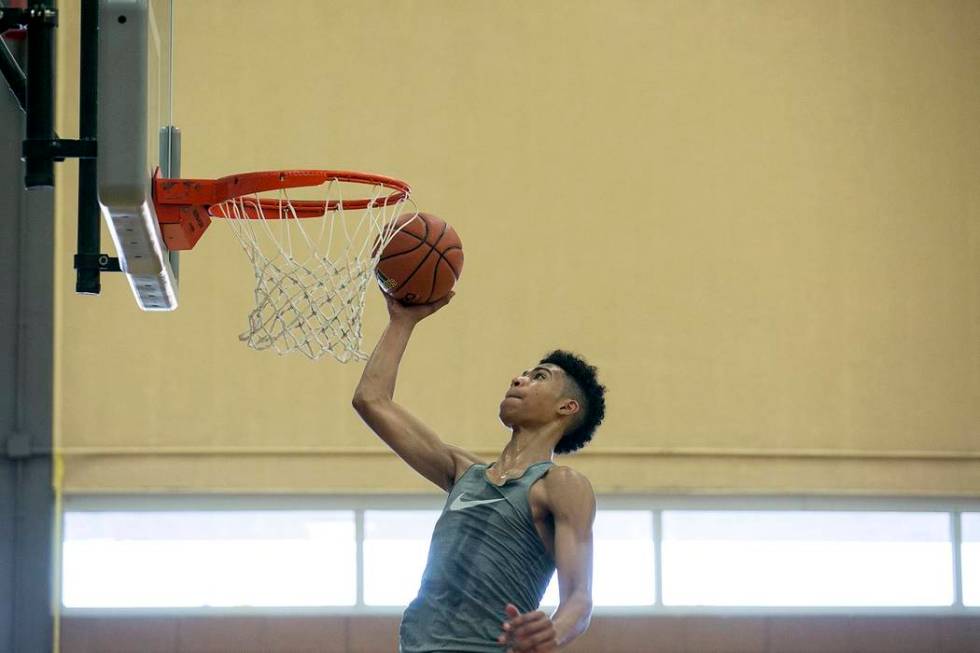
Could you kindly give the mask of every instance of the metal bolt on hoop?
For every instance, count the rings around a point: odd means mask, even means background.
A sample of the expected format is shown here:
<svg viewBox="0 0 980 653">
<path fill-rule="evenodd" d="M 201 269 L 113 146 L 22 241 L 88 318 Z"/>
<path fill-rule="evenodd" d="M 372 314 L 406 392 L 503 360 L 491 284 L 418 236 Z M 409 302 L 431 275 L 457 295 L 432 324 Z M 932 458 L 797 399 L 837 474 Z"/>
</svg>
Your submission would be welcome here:
<svg viewBox="0 0 980 653">
<path fill-rule="evenodd" d="M 247 318 L 247 327 L 238 338 L 255 350 L 271 349 L 281 355 L 297 351 L 313 360 L 329 354 L 339 361 L 366 360 L 367 354 L 361 351 L 364 302 L 380 253 L 398 230 L 394 220 L 407 203 L 414 209 L 407 183 L 387 177 L 347 171 L 301 170 L 249 173 L 212 180 L 154 178 L 154 201 L 165 241 L 170 249 L 191 249 L 214 217 L 223 219 L 234 233 L 255 273 L 254 306 Z M 290 198 L 288 188 L 323 186 L 316 200 Z M 343 199 L 352 186 L 360 190 L 362 198 Z"/>
</svg>

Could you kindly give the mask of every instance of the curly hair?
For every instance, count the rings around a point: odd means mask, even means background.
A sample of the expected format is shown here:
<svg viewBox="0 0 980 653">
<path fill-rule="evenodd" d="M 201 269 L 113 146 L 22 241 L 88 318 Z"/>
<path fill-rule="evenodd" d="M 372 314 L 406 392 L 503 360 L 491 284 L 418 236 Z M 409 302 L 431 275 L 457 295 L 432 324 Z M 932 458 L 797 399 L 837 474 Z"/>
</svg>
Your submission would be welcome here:
<svg viewBox="0 0 980 653">
<path fill-rule="evenodd" d="M 581 405 L 581 417 L 575 421 L 555 447 L 555 453 L 564 454 L 579 450 L 591 441 L 597 428 L 603 420 L 605 412 L 605 387 L 598 382 L 596 368 L 574 353 L 562 350 L 556 350 L 547 354 L 539 363 L 544 364 L 552 364 L 561 368 L 567 376 L 566 388 Z"/>
</svg>

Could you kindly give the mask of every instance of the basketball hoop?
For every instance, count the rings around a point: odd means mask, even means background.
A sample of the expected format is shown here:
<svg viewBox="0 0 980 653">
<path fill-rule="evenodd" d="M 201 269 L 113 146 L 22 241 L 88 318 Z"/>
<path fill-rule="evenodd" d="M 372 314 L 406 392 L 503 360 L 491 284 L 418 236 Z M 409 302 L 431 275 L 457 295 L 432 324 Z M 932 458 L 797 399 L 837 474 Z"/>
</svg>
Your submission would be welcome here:
<svg viewBox="0 0 980 653">
<path fill-rule="evenodd" d="M 255 350 L 273 349 L 280 355 L 298 351 L 313 360 L 329 354 L 341 362 L 368 358 L 360 348 L 362 337 L 361 325 L 365 296 L 381 252 L 397 231 L 394 219 L 409 198 L 411 190 L 405 182 L 388 177 L 348 171 L 294 170 L 249 173 L 212 180 L 190 179 L 167 179 L 153 176 L 153 199 L 164 240 L 170 250 L 192 249 L 214 217 L 223 219 L 231 228 L 253 268 L 255 277 L 254 307 L 248 316 L 248 327 L 238 338 Z M 290 199 L 287 189 L 323 186 L 317 200 Z M 357 199 L 344 199 L 353 190 L 359 191 Z"/>
</svg>

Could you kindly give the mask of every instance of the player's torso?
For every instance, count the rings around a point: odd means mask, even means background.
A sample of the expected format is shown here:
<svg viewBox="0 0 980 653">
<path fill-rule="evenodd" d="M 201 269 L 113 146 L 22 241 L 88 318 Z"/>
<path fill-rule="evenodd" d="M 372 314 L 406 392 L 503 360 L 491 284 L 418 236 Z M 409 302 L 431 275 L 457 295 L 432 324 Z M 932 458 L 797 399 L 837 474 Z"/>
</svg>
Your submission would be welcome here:
<svg viewBox="0 0 980 653">
<path fill-rule="evenodd" d="M 535 528 L 545 549 L 552 558 L 554 558 L 554 523 L 548 495 L 547 474 L 533 483 L 528 490 L 528 503 Z M 462 464 L 458 464 L 454 483 L 458 481 L 466 472 L 470 463 L 466 462 Z M 498 483 L 491 479 L 488 470 L 480 471 L 483 481 L 502 488 L 503 483 Z"/>
</svg>

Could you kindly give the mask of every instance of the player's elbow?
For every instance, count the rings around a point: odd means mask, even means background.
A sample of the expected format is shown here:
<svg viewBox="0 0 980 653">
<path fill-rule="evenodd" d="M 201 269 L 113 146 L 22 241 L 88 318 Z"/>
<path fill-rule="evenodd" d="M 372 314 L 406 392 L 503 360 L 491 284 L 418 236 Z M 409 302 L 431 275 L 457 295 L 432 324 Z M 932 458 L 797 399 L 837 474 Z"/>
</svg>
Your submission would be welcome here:
<svg viewBox="0 0 980 653">
<path fill-rule="evenodd" d="M 591 596 L 589 592 L 576 592 L 577 623 L 574 629 L 576 636 L 580 636 L 589 628 L 591 621 L 593 605 Z"/>
<path fill-rule="evenodd" d="M 375 410 L 387 399 L 382 396 L 358 390 L 354 395 L 351 403 L 356 412 L 362 416 Z"/>
<path fill-rule="evenodd" d="M 368 410 L 371 403 L 370 398 L 363 393 L 356 391 L 351 401 L 353 409 L 360 414 L 362 414 Z"/>
<path fill-rule="evenodd" d="M 585 591 L 576 594 L 582 615 L 582 617 L 587 625 L 590 620 L 593 608 L 592 598 L 589 592 Z"/>
<path fill-rule="evenodd" d="M 587 589 L 575 589 L 569 596 L 566 602 L 569 608 L 573 610 L 578 616 L 579 621 L 586 627 L 590 621 L 593 608 L 593 604 L 591 594 Z"/>
</svg>

